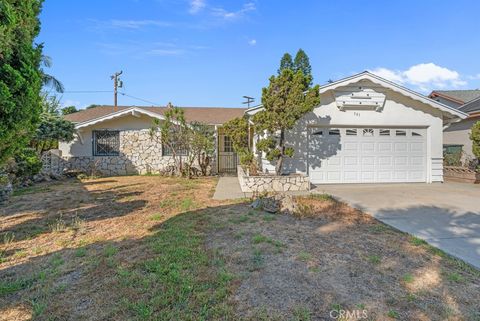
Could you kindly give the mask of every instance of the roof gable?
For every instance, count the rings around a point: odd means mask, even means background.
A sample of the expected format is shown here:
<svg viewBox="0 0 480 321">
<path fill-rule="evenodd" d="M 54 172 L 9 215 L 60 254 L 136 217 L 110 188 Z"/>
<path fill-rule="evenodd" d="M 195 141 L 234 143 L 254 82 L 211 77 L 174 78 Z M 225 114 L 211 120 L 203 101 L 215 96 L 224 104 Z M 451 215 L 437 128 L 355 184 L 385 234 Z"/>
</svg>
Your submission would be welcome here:
<svg viewBox="0 0 480 321">
<path fill-rule="evenodd" d="M 401 94 L 415 100 L 423 103 L 440 110 L 451 118 L 455 118 L 458 117 L 462 119 L 466 118 L 468 115 L 463 112 L 449 106 L 440 103 L 432 99 L 414 91 L 371 73 L 365 70 L 364 72 L 345 78 L 339 80 L 323 86 L 320 89 L 320 93 L 324 93 L 330 90 L 334 90 L 340 87 L 343 87 L 357 82 L 361 80 L 368 80 L 376 84 Z"/>
</svg>

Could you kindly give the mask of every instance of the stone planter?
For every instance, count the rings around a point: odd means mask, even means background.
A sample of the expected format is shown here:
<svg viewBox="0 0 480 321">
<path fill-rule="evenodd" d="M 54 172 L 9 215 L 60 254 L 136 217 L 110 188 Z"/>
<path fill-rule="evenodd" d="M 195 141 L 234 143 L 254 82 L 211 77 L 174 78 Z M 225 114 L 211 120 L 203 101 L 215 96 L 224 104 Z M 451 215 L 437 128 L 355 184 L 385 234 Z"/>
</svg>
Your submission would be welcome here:
<svg viewBox="0 0 480 321">
<path fill-rule="evenodd" d="M 480 173 L 474 171 L 470 169 L 464 167 L 450 166 L 444 166 L 444 176 L 445 180 L 450 181 L 462 182 L 467 183 L 472 183 L 479 184 L 480 182 Z"/>
<path fill-rule="evenodd" d="M 246 193 L 259 192 L 278 192 L 301 191 L 308 191 L 310 188 L 309 178 L 304 175 L 297 175 L 281 176 L 271 175 L 249 176 L 244 170 L 242 166 L 238 166 L 238 178 L 242 192 Z"/>
</svg>

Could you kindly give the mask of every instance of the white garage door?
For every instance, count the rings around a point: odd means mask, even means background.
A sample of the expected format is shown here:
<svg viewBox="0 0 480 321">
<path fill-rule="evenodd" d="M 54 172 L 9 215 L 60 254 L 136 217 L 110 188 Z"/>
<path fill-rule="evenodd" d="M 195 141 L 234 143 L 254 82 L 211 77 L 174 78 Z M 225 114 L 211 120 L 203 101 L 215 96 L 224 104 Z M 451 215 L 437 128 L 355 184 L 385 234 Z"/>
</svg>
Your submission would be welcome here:
<svg viewBox="0 0 480 321">
<path fill-rule="evenodd" d="M 338 183 L 370 183 L 393 182 L 426 182 L 426 129 L 400 128 L 363 128 L 309 128 L 309 151 L 308 160 L 310 181 L 315 184 Z"/>
</svg>

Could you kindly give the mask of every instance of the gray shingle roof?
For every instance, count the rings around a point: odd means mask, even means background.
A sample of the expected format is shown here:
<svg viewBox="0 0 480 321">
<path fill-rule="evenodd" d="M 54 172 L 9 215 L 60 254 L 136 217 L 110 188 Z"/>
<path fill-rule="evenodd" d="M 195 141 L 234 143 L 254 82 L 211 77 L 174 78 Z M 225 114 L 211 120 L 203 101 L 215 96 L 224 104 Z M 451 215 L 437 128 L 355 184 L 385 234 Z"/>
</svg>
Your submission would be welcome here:
<svg viewBox="0 0 480 321">
<path fill-rule="evenodd" d="M 473 100 L 460 107 L 459 110 L 460 110 L 466 113 L 470 113 L 480 111 L 480 97 L 478 98 Z"/>
<path fill-rule="evenodd" d="M 479 97 L 480 97 L 480 89 L 475 89 L 471 90 L 435 90 L 431 93 L 438 93 L 461 101 L 464 103 L 466 103 Z"/>
</svg>

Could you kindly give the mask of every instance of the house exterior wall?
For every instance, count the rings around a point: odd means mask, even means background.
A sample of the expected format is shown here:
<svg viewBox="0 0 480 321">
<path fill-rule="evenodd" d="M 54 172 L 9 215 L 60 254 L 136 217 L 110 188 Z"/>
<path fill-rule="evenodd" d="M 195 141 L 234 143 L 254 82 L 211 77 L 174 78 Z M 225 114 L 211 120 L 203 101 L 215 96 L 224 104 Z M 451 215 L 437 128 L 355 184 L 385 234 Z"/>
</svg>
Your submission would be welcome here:
<svg viewBox="0 0 480 321">
<path fill-rule="evenodd" d="M 466 158 L 474 158 L 472 150 L 472 143 L 470 139 L 470 135 L 472 126 L 477 122 L 475 121 L 480 121 L 480 117 L 476 118 L 463 120 L 457 123 L 451 124 L 443 133 L 444 144 L 448 144 L 463 145 L 462 149 L 465 154 Z"/>
<path fill-rule="evenodd" d="M 301 119 L 294 128 L 286 134 L 286 145 L 293 147 L 295 151 L 294 157 L 286 159 L 284 167 L 286 172 L 308 174 L 308 127 L 363 127 L 385 128 L 398 127 L 402 128 L 411 127 L 426 128 L 427 134 L 427 165 L 427 182 L 443 181 L 443 139 L 442 135 L 443 123 L 442 113 L 437 109 L 393 91 L 367 81 L 361 83 L 348 86 L 360 86 L 384 93 L 386 97 L 383 109 L 379 111 L 369 110 L 350 110 L 340 111 L 336 104 L 334 91 L 328 91 L 321 95 L 321 104 Z M 343 145 L 340 140 L 336 146 L 329 146 L 325 151 L 326 157 L 331 156 Z M 262 167 L 270 172 L 274 172 L 274 166 L 262 157 Z M 342 90 L 347 89 L 343 86 Z"/>
<path fill-rule="evenodd" d="M 174 164 L 172 156 L 162 156 L 162 145 L 159 133 L 153 139 L 150 135 L 150 128 L 152 124 L 152 118 L 144 115 L 137 117 L 130 115 L 119 118 L 110 120 L 80 130 L 83 141 L 78 135 L 72 143 L 59 143 L 59 147 L 64 164 L 64 168 L 68 170 L 78 170 L 90 173 L 108 176 L 139 174 L 155 174 L 159 173 L 167 167 Z M 95 130 L 116 130 L 120 131 L 119 135 L 120 141 L 119 152 L 119 156 L 93 156 L 92 141 L 92 132 Z M 216 167 L 213 158 L 212 170 L 214 173 Z"/>
</svg>

